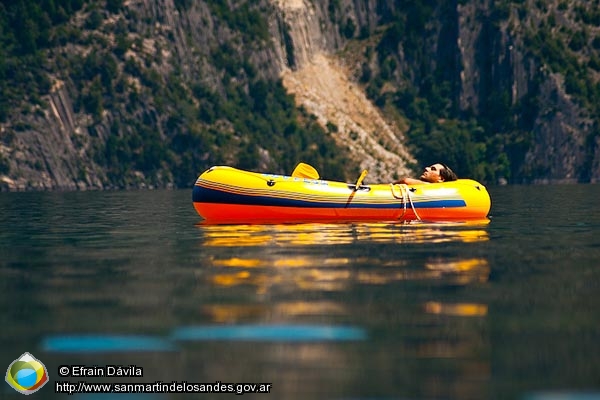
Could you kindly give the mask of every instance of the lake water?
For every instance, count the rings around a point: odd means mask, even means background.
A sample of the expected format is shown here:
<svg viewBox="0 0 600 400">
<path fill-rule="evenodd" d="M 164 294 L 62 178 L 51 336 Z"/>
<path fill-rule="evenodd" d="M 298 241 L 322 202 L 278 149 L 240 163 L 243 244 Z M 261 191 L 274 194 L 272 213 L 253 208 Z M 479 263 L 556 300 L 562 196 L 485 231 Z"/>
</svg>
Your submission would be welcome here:
<svg viewBox="0 0 600 400">
<path fill-rule="evenodd" d="M 211 384 L 271 384 L 271 394 L 244 394 L 244 398 L 311 399 L 579 399 L 600 398 L 600 185 L 491 186 L 492 206 L 489 224 L 399 224 L 383 223 L 204 226 L 191 205 L 191 191 L 80 192 L 76 193 L 0 193 L 0 285 L 0 365 L 7 367 L 27 351 L 44 364 L 51 379 L 34 398 L 156 398 L 229 398 L 229 394 L 75 395 L 55 394 L 56 382 L 162 383 Z M 143 377 L 60 377 L 59 366 L 93 366 L 106 373 L 109 365 L 137 366 Z M 0 397 L 13 399 L 22 396 L 5 384 Z"/>
</svg>

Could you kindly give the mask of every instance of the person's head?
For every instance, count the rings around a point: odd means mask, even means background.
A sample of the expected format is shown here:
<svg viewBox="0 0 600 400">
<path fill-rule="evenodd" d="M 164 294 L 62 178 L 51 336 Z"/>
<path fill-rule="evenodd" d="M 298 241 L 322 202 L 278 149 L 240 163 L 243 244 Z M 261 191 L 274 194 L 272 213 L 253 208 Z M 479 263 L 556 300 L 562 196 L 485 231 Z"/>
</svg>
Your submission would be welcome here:
<svg viewBox="0 0 600 400">
<path fill-rule="evenodd" d="M 441 163 L 437 163 L 425 168 L 420 178 L 422 180 L 427 182 L 434 183 L 444 182 L 457 180 L 457 175 L 445 164 Z"/>
</svg>

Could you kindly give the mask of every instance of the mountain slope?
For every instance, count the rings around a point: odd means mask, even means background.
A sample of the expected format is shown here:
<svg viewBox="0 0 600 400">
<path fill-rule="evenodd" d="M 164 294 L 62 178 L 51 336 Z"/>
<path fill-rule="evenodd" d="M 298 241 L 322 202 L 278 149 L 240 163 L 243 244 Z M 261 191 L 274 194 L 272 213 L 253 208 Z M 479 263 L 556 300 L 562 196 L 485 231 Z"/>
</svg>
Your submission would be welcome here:
<svg viewBox="0 0 600 400">
<path fill-rule="evenodd" d="M 597 0 L 590 1 L 417 1 L 333 0 L 326 3 L 308 0 L 214 1 L 164 0 L 67 0 L 57 7 L 50 1 L 24 6 L 24 2 L 2 3 L 0 16 L 0 190 L 120 188 L 154 186 L 190 187 L 198 173 L 213 164 L 229 164 L 243 168 L 288 174 L 299 160 L 313 164 L 328 178 L 352 180 L 362 168 L 370 169 L 369 180 L 389 180 L 409 173 L 411 167 L 437 161 L 449 162 L 459 174 L 487 182 L 600 182 L 600 83 L 600 13 Z"/>
<path fill-rule="evenodd" d="M 293 46 L 294 59 L 293 68 L 283 67 L 282 79 L 287 91 L 295 96 L 296 102 L 314 116 L 323 127 L 330 130 L 338 146 L 346 150 L 356 166 L 370 171 L 369 179 L 373 181 L 388 181 L 410 174 L 409 163 L 416 162 L 404 145 L 405 139 L 399 129 L 384 119 L 380 110 L 366 97 L 363 89 L 353 81 L 350 71 L 343 67 L 341 60 L 333 54 L 327 52 L 323 33 L 319 30 L 320 24 L 314 8 L 308 1 L 276 1 L 281 9 L 288 27 L 290 40 Z"/>
</svg>

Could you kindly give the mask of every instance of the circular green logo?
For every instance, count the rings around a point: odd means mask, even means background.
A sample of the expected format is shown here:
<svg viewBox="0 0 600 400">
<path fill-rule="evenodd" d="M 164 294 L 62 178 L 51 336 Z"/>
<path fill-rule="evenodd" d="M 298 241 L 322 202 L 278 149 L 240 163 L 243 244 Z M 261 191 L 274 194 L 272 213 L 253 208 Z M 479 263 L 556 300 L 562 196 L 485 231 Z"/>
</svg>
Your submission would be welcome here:
<svg viewBox="0 0 600 400">
<path fill-rule="evenodd" d="M 21 393 L 27 395 L 35 392 L 45 385 L 49 380 L 47 371 L 44 365 L 37 359 L 27 352 L 8 366 L 5 380 L 12 388 Z"/>
</svg>

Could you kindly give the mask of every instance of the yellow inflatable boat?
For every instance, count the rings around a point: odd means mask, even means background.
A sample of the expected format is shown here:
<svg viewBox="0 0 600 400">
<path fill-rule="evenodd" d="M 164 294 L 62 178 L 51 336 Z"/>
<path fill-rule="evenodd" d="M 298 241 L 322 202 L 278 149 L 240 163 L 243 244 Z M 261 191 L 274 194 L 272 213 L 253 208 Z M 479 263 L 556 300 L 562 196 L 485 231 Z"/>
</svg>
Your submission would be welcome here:
<svg viewBox="0 0 600 400">
<path fill-rule="evenodd" d="M 486 219 L 491 205 L 489 194 L 483 185 L 473 180 L 467 179 L 441 183 L 409 185 L 401 184 L 361 184 L 365 174 L 354 184 L 310 178 L 310 174 L 298 174 L 294 173 L 290 176 L 251 172 L 225 166 L 214 166 L 200 175 L 195 184 L 192 195 L 193 204 L 198 214 L 208 222 L 219 223 L 338 221 L 407 221 L 414 220 L 437 221 L 462 221 Z"/>
</svg>

